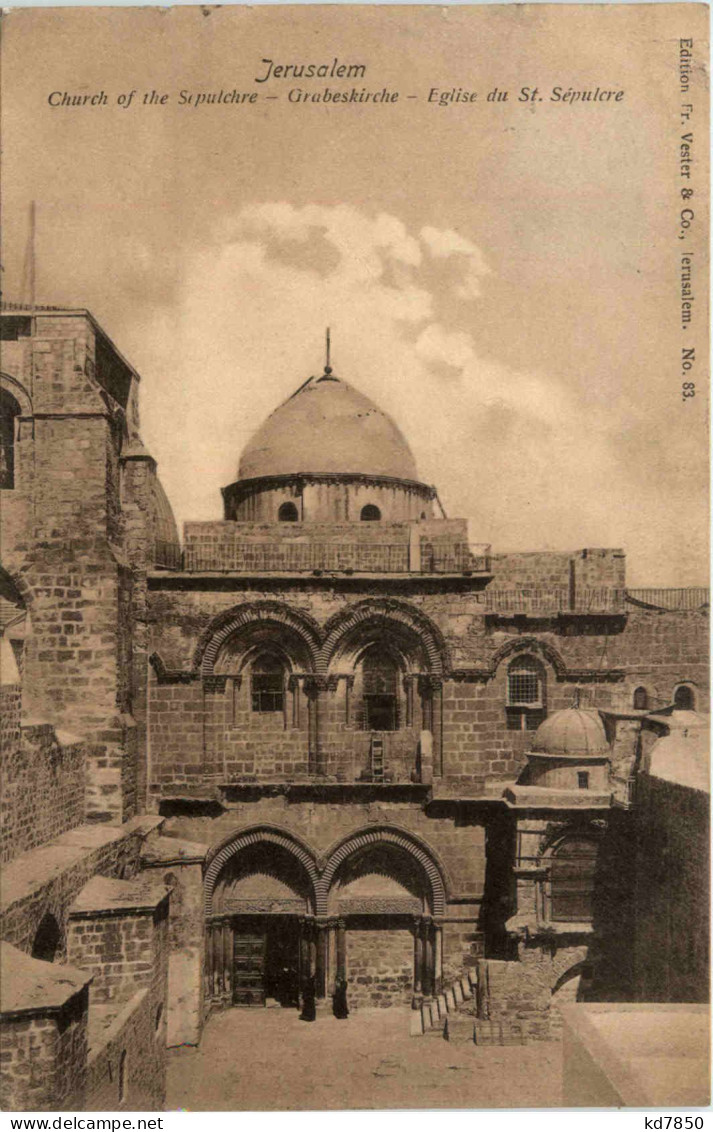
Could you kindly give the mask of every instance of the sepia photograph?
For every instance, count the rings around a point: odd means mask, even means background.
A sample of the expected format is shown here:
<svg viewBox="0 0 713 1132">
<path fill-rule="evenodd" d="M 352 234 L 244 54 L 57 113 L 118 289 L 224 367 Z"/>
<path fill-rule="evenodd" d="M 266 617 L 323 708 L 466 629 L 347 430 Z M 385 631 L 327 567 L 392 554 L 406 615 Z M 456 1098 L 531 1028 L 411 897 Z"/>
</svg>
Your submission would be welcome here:
<svg viewBox="0 0 713 1132">
<path fill-rule="evenodd" d="M 5 8 L 1 52 L 0 621 L 1 856 L 0 1109 L 5 1113 L 288 1113 L 339 1110 L 672 1109 L 710 1105 L 709 924 L 709 10 L 704 4 L 343 5 Z"/>
</svg>

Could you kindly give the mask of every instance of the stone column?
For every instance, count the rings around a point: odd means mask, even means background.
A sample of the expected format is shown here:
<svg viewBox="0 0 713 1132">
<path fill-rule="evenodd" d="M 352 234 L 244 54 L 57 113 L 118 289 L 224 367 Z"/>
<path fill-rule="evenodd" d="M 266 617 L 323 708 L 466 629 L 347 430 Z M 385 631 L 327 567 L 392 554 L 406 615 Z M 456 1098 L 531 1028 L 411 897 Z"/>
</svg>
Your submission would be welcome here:
<svg viewBox="0 0 713 1132">
<path fill-rule="evenodd" d="M 316 981 L 316 996 L 318 1000 L 324 1000 L 327 992 L 328 960 L 328 945 L 330 930 L 330 925 L 325 922 L 318 922 L 316 926 L 316 967 L 315 971 Z"/>
<path fill-rule="evenodd" d="M 229 1002 L 232 996 L 233 966 L 233 935 L 232 928 L 229 922 L 225 921 L 222 926 L 223 946 L 223 972 L 224 992 Z"/>
<path fill-rule="evenodd" d="M 209 922 L 206 926 L 205 953 L 205 971 L 204 975 L 205 983 L 205 996 L 207 1000 L 212 999 L 214 991 L 213 943 L 213 925 Z"/>
<path fill-rule="evenodd" d="M 346 980 L 346 925 L 344 920 L 340 918 L 336 922 L 336 975 Z"/>
<path fill-rule="evenodd" d="M 412 1005 L 416 1007 L 420 1004 L 423 992 L 423 953 L 422 922 L 421 917 L 414 917 L 414 997 Z"/>
<path fill-rule="evenodd" d="M 442 952 L 443 942 L 443 930 L 441 924 L 434 922 L 433 928 L 434 940 L 434 994 L 441 994 L 442 984 L 443 956 Z"/>
<path fill-rule="evenodd" d="M 324 770 L 320 740 L 320 685 L 318 679 L 313 676 L 304 681 L 305 691 L 308 697 L 308 722 L 309 768 L 311 774 L 324 774 Z"/>
<path fill-rule="evenodd" d="M 422 986 L 424 997 L 429 998 L 434 994 L 434 980 L 433 978 L 434 968 L 433 962 L 434 954 L 432 931 L 432 925 L 430 917 L 424 917 L 422 921 L 422 945 L 423 949 Z"/>
<path fill-rule="evenodd" d="M 300 726 L 300 699 L 301 691 L 299 678 L 293 674 L 288 678 L 288 688 L 291 698 L 291 726 L 297 730 Z"/>
<path fill-rule="evenodd" d="M 222 996 L 223 988 L 223 944 L 222 927 L 220 923 L 213 924 L 213 967 L 214 981 L 213 992 L 216 997 Z"/>
<path fill-rule="evenodd" d="M 431 678 L 430 682 L 431 688 L 432 706 L 431 710 L 432 716 L 432 724 L 431 729 L 433 737 L 433 770 L 434 776 L 439 777 L 443 775 L 442 726 L 442 704 L 443 700 L 442 683 L 440 679 Z"/>
<path fill-rule="evenodd" d="M 403 677 L 403 684 L 405 696 L 406 711 L 405 712 L 405 725 L 407 729 L 413 727 L 414 707 L 414 677 L 410 674 Z"/>
</svg>

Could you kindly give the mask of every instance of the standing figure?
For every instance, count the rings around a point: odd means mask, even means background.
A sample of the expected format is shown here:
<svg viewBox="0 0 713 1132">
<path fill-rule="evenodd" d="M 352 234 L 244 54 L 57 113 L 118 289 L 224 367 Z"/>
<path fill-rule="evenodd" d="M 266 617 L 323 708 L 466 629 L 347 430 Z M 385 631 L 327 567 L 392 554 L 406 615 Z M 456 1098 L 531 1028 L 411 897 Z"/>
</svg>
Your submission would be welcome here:
<svg viewBox="0 0 713 1132">
<path fill-rule="evenodd" d="M 316 1017 L 316 981 L 314 975 L 309 975 L 305 982 L 303 992 L 303 1006 L 300 1020 L 307 1021 L 314 1021 Z"/>
<path fill-rule="evenodd" d="M 335 982 L 335 988 L 333 996 L 333 1008 L 334 1016 L 339 1019 L 347 1019 L 349 1012 L 347 998 L 347 979 L 342 975 L 337 975 Z"/>
</svg>

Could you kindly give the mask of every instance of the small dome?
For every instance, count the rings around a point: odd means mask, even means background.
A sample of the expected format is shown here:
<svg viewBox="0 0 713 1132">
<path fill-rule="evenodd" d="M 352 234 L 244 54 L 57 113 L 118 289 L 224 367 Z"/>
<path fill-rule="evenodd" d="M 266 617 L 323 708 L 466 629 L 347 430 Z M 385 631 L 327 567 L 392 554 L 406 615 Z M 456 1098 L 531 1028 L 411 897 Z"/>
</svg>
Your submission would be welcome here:
<svg viewBox="0 0 713 1132">
<path fill-rule="evenodd" d="M 600 715 L 596 711 L 577 708 L 570 708 L 557 711 L 545 719 L 536 731 L 531 749 L 533 753 L 564 756 L 587 756 L 609 754 L 609 745 Z"/>
<path fill-rule="evenodd" d="M 350 385 L 326 370 L 321 378 L 311 378 L 269 416 L 244 449 L 238 470 L 239 480 L 295 474 L 359 474 L 417 481 L 418 475 L 413 456 L 405 439 L 391 418 Z"/>
</svg>

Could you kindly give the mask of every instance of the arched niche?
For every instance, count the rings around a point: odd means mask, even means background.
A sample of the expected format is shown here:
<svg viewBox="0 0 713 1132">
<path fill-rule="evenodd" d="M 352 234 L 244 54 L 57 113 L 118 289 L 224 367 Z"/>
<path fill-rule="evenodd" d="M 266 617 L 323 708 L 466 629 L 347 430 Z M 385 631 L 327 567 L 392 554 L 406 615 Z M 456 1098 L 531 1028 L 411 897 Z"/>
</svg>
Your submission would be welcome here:
<svg viewBox="0 0 713 1132">
<path fill-rule="evenodd" d="M 313 913 L 314 903 L 311 880 L 304 866 L 291 851 L 284 846 L 270 841 L 264 841 L 247 845 L 227 860 L 216 880 L 212 898 L 212 911 L 214 915 L 293 915 L 302 916 Z"/>
<path fill-rule="evenodd" d="M 431 913 L 433 896 L 429 879 L 421 863 L 402 846 L 387 842 L 373 842 L 355 850 L 341 862 L 335 873 L 328 899 L 329 915 L 422 915 Z"/>
<path fill-rule="evenodd" d="M 309 914 L 315 911 L 318 874 L 314 858 L 310 850 L 291 834 L 278 828 L 259 827 L 235 833 L 213 851 L 209 858 L 205 879 L 205 912 L 208 917 L 241 909 L 228 907 L 232 901 L 262 901 L 266 903 L 283 900 L 293 902 L 286 914 Z M 246 906 L 242 905 L 242 911 L 247 915 Z"/>
<path fill-rule="evenodd" d="M 58 922 L 53 914 L 47 912 L 41 919 L 34 937 L 31 952 L 33 958 L 53 963 L 61 951 L 62 933 Z"/>
<path fill-rule="evenodd" d="M 395 827 L 377 827 L 358 831 L 343 840 L 329 852 L 319 883 L 318 896 L 318 912 L 325 915 L 331 899 L 339 900 L 342 887 L 355 884 L 359 878 L 382 876 L 390 879 L 392 896 L 402 891 L 411 899 L 417 899 L 423 903 L 422 911 L 438 916 L 445 912 L 446 888 L 442 867 L 429 847 L 408 831 Z M 373 879 L 361 884 L 377 886 L 377 882 Z M 336 883 L 336 896 L 331 890 Z"/>
</svg>

